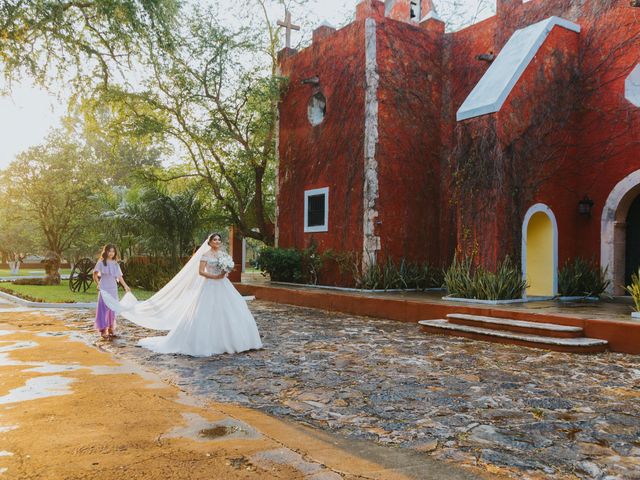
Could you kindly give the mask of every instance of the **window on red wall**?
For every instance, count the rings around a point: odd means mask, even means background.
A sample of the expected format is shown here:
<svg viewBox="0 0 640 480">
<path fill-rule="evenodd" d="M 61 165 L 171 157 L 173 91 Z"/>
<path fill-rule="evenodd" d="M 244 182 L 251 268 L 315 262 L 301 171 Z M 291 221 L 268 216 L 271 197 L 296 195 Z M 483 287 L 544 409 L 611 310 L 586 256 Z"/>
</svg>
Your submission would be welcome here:
<svg viewBox="0 0 640 480">
<path fill-rule="evenodd" d="M 305 191 L 305 195 L 304 218 L 305 216 L 304 229 L 305 232 L 324 232 L 328 231 L 328 201 L 329 191 L 328 186 L 324 188 L 315 189 Z"/>
</svg>

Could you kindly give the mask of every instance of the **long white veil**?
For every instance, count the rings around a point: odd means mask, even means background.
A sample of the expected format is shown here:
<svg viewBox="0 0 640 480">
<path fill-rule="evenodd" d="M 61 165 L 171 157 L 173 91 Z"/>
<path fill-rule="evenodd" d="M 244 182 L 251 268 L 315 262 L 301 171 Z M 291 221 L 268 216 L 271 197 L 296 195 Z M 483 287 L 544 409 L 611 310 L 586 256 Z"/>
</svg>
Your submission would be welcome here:
<svg viewBox="0 0 640 480">
<path fill-rule="evenodd" d="M 199 263 L 202 255 L 210 248 L 206 240 L 180 271 L 161 289 L 147 300 L 139 302 L 132 293 L 126 293 L 120 301 L 105 292 L 100 291 L 100 295 L 107 307 L 133 323 L 146 328 L 158 330 L 170 330 L 178 324 L 184 318 L 191 315 L 196 306 L 197 299 L 205 280 L 199 273 Z"/>
</svg>

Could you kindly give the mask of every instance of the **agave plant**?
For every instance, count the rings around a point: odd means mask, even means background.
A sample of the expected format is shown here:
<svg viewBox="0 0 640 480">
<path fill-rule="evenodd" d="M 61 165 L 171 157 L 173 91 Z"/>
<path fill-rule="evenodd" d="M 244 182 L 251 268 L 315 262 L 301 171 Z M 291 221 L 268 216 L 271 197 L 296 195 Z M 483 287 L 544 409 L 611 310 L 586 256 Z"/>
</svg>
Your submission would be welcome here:
<svg viewBox="0 0 640 480">
<path fill-rule="evenodd" d="M 631 284 L 625 287 L 625 289 L 631 296 L 634 302 L 636 311 L 640 313 L 640 268 L 637 273 L 632 274 L 631 279 Z"/>
<path fill-rule="evenodd" d="M 487 300 L 501 300 L 521 298 L 527 285 L 520 271 L 508 255 L 498 266 L 495 272 L 491 272 L 480 266 L 474 265 L 473 257 L 465 257 L 460 260 L 456 254 L 451 265 L 444 275 L 444 281 L 450 296 L 465 298 Z"/>
<path fill-rule="evenodd" d="M 605 278 L 607 269 L 602 270 L 595 261 L 577 257 L 572 260 L 567 260 L 558 273 L 558 285 L 559 293 L 564 296 L 598 296 L 604 292 L 611 282 Z"/>
</svg>

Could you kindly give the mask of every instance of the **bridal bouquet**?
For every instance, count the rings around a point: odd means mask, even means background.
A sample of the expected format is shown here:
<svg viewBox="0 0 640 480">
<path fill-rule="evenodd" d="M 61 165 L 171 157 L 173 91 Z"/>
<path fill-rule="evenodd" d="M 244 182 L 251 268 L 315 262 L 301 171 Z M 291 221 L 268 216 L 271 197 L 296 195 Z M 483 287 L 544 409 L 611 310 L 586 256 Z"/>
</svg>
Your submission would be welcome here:
<svg viewBox="0 0 640 480">
<path fill-rule="evenodd" d="M 235 265 L 233 260 L 231 256 L 227 254 L 222 254 L 217 257 L 217 265 L 220 270 L 225 273 L 229 273 L 233 270 Z"/>
</svg>

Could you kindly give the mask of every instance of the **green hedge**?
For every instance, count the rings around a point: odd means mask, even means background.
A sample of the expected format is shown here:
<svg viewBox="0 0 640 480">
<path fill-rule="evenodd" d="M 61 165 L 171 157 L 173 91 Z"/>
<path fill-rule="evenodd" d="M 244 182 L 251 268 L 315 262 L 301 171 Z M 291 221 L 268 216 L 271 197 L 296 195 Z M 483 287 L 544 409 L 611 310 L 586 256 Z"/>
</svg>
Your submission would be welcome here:
<svg viewBox="0 0 640 480">
<path fill-rule="evenodd" d="M 272 281 L 277 281 L 298 283 L 302 282 L 302 252 L 291 248 L 287 249 L 269 247 L 265 247 L 260 250 L 256 262 L 256 267 L 264 273 L 268 273 Z"/>
<path fill-rule="evenodd" d="M 361 257 L 353 252 L 336 252 L 329 250 L 321 254 L 317 250 L 315 244 L 311 244 L 308 248 L 302 251 L 290 248 L 286 249 L 266 247 L 261 250 L 256 261 L 257 268 L 270 275 L 271 280 L 307 284 L 317 284 L 323 268 L 327 262 L 335 262 L 342 274 L 350 279 L 357 288 L 366 289 L 415 289 L 422 290 L 433 287 L 440 288 L 443 284 L 443 274 L 442 269 L 434 267 L 428 263 L 416 263 L 408 262 L 403 259 L 396 261 L 392 257 L 387 257 L 386 261 L 375 265 L 363 272 Z"/>
<path fill-rule="evenodd" d="M 151 291 L 156 291 L 163 287 L 180 269 L 180 267 L 172 266 L 163 259 L 151 260 L 142 262 L 142 261 L 133 260 L 127 261 L 123 270 L 125 280 L 129 286 Z"/>
</svg>

